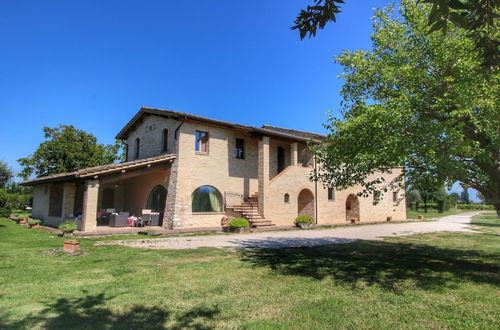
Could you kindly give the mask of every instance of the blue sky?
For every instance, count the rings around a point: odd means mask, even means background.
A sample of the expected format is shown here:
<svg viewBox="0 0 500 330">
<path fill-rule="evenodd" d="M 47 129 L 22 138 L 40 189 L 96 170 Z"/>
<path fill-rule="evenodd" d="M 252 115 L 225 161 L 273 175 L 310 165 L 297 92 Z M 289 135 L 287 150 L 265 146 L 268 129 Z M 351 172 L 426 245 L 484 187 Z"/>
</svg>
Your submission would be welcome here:
<svg viewBox="0 0 500 330">
<path fill-rule="evenodd" d="M 142 105 L 177 110 L 255 126 L 265 124 L 318 132 L 324 132 L 321 125 L 325 120 L 327 111 L 339 109 L 341 81 L 337 76 L 341 70 L 332 57 L 345 49 L 370 48 L 371 17 L 375 7 L 387 6 L 388 0 L 348 1 L 335 24 L 331 24 L 314 38 L 301 41 L 297 31 L 289 30 L 298 11 L 310 2 L 303 0 L 241 1 L 216 0 L 175 1 L 110 1 L 75 0 L 45 1 L 1 0 L 0 5 L 0 41 L 3 46 L 0 56 L 0 109 L 4 124 L 0 130 L 1 148 L 0 157 L 18 172 L 17 159 L 32 153 L 43 139 L 41 127 L 69 123 L 94 134 L 101 143 L 113 143 L 116 134 Z"/>
</svg>

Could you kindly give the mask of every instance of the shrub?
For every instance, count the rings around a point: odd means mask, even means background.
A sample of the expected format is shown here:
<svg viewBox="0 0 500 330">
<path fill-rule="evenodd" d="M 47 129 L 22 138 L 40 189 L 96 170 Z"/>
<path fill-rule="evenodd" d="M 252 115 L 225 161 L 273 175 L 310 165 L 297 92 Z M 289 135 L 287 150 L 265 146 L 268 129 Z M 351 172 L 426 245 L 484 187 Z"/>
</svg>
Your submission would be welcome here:
<svg viewBox="0 0 500 330">
<path fill-rule="evenodd" d="M 41 220 L 35 219 L 30 219 L 29 221 L 28 219 L 28 224 L 29 226 L 33 226 L 39 224 L 43 223 L 42 222 Z"/>
<path fill-rule="evenodd" d="M 10 206 L 9 195 L 5 190 L 1 189 L 0 190 L 0 217 L 6 217 L 10 216 L 12 209 Z"/>
<path fill-rule="evenodd" d="M 71 233 L 77 230 L 77 225 L 75 221 L 66 221 L 59 225 L 59 230 L 60 230 L 64 233 Z"/>
<path fill-rule="evenodd" d="M 299 223 L 310 224 L 314 222 L 314 221 L 311 217 L 307 216 L 298 216 L 295 220 L 295 225 L 298 225 Z"/>
<path fill-rule="evenodd" d="M 233 228 L 249 228 L 250 226 L 250 224 L 248 220 L 244 218 L 234 218 L 229 222 L 228 227 Z"/>
</svg>

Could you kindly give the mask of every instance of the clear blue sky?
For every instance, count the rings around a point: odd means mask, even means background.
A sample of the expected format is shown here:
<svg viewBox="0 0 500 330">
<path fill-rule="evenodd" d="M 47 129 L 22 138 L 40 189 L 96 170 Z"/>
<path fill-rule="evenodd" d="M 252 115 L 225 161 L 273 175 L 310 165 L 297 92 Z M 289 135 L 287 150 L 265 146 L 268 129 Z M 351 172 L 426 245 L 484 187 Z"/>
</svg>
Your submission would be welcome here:
<svg viewBox="0 0 500 330">
<path fill-rule="evenodd" d="M 116 134 L 142 105 L 177 110 L 254 126 L 265 124 L 318 132 L 323 132 L 326 111 L 339 109 L 341 81 L 337 76 L 341 69 L 331 58 L 345 49 L 370 48 L 371 17 L 375 7 L 387 6 L 389 0 L 348 1 L 335 24 L 331 24 L 314 38 L 301 41 L 297 32 L 289 29 L 299 10 L 311 2 L 304 0 L 240 1 L 216 0 L 175 1 L 164 0 L 108 1 L 76 0 L 45 1 L 1 0 L 0 5 L 0 107 L 3 123 L 0 133 L 1 147 L 0 157 L 18 172 L 17 159 L 32 153 L 43 139 L 41 127 L 71 124 L 94 134 L 100 143 L 113 143 Z"/>
</svg>

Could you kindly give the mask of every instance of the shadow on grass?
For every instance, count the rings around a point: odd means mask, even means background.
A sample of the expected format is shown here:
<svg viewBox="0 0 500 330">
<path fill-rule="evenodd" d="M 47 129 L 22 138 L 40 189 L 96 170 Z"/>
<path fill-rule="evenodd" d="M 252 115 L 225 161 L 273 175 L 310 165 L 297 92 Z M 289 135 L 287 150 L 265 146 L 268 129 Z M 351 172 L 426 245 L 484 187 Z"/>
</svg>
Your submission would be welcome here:
<svg viewBox="0 0 500 330">
<path fill-rule="evenodd" d="M 499 223 L 495 223 L 481 222 L 476 221 L 472 224 L 476 226 L 494 227 L 500 227 L 500 221 Z"/>
<path fill-rule="evenodd" d="M 106 297 L 103 293 L 95 295 L 90 295 L 80 298 L 61 298 L 52 303 L 47 303 L 45 308 L 41 311 L 19 320 L 10 322 L 6 319 L 0 319 L 0 329 L 27 329 L 35 327 L 46 329 L 167 329 L 165 322 L 169 324 L 168 329 L 211 329 L 205 323 L 215 318 L 221 312 L 216 308 L 196 307 L 184 313 L 175 316 L 170 312 L 159 307 L 148 307 L 141 305 L 135 305 L 126 312 L 115 312 L 104 304 L 115 297 Z"/>
<path fill-rule="evenodd" d="M 396 293 L 400 292 L 404 281 L 411 280 L 415 286 L 421 289 L 438 291 L 447 287 L 456 287 L 458 282 L 467 281 L 500 285 L 500 266 L 498 262 L 500 255 L 476 251 L 441 248 L 432 246 L 372 241 L 358 241 L 352 243 L 315 247 L 309 247 L 277 249 L 259 249 L 242 251 L 242 260 L 255 266 L 269 268 L 276 272 L 286 275 L 296 275 L 321 280 L 326 277 L 331 277 L 335 283 L 348 285 L 355 289 L 360 288 L 364 285 L 377 285 L 382 288 Z"/>
</svg>

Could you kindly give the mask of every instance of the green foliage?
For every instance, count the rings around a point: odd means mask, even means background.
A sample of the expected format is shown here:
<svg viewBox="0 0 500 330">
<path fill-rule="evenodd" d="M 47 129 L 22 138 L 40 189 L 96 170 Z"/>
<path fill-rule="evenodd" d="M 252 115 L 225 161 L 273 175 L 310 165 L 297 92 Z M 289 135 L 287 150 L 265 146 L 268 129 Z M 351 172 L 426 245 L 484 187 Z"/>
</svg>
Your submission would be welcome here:
<svg viewBox="0 0 500 330">
<path fill-rule="evenodd" d="M 9 193 L 14 194 L 28 195 L 32 195 L 33 191 L 33 187 L 31 186 L 23 186 L 16 182 L 11 182 L 5 186 L 5 190 Z"/>
<path fill-rule="evenodd" d="M 75 221 L 66 221 L 59 225 L 59 230 L 60 230 L 64 233 L 71 233 L 77 230 L 77 225 Z"/>
<path fill-rule="evenodd" d="M 58 173 L 69 172 L 84 168 L 108 164 L 120 159 L 120 151 L 121 144 L 110 145 L 98 144 L 95 136 L 82 130 L 77 129 L 73 126 L 69 125 L 59 125 L 59 127 L 53 128 L 43 127 L 45 141 L 41 143 L 35 152 L 27 157 L 17 160 L 23 167 L 20 176 L 26 179 L 33 174 L 39 177 Z"/>
<path fill-rule="evenodd" d="M 41 224 L 42 222 L 41 220 L 35 219 L 29 219 L 28 221 L 28 225 L 31 226 L 38 225 L 36 224 Z"/>
<path fill-rule="evenodd" d="M 229 222 L 228 227 L 233 228 L 249 228 L 250 226 L 250 224 L 248 220 L 244 218 L 234 218 Z"/>
<path fill-rule="evenodd" d="M 351 52 L 345 51 L 335 59 L 343 66 L 344 85 L 341 91 L 343 97 L 341 118 L 330 116 L 324 127 L 330 132 L 322 145 L 310 147 L 318 159 L 319 171 L 313 178 L 340 190 L 360 184 L 363 189 L 362 194 L 367 195 L 374 190 L 387 191 L 395 186 L 403 187 L 403 175 L 392 181 L 385 181 L 383 176 L 373 173 L 390 173 L 394 167 L 405 165 L 407 184 L 416 186 L 425 201 L 424 192 L 430 194 L 446 182 L 462 182 L 481 192 L 489 203 L 496 203 L 500 210 L 500 171 L 498 167 L 500 143 L 500 116 L 498 110 L 498 84 L 493 83 L 480 73 L 481 64 L 473 43 L 462 30 L 452 26 L 448 28 L 447 37 L 428 33 L 427 18 L 429 6 L 417 5 L 412 1 L 404 0 L 399 15 L 391 8 L 377 12 L 374 17 L 373 49 L 369 51 L 361 50 Z"/>
<path fill-rule="evenodd" d="M 297 216 L 294 222 L 297 226 L 300 223 L 308 224 L 312 224 L 314 221 L 311 217 L 307 216 Z"/>
<path fill-rule="evenodd" d="M 416 208 L 419 202 L 423 201 L 422 200 L 419 190 L 415 189 L 411 189 L 407 191 L 406 197 L 406 201 L 408 205 L 411 208 Z"/>
<path fill-rule="evenodd" d="M 481 54 L 483 65 L 488 68 L 498 69 L 499 57 L 499 42 L 498 31 L 495 23 L 499 16 L 500 1 L 494 0 L 490 1 L 478 0 L 425 0 L 413 2 L 420 2 L 432 5 L 431 9 L 427 12 L 426 23 L 426 31 L 429 33 L 439 30 L 446 34 L 450 22 L 454 27 L 462 29 L 467 32 L 469 38 L 474 41 L 476 48 Z M 306 7 L 306 10 L 301 10 L 294 22 L 296 24 L 290 29 L 298 29 L 302 40 L 309 34 L 309 37 L 315 37 L 318 28 L 323 29 L 327 23 L 336 22 L 336 14 L 340 13 L 340 4 L 344 4 L 344 0 L 313 0 L 314 5 Z"/>
<path fill-rule="evenodd" d="M 493 205 L 477 204 L 457 204 L 457 208 L 463 210 L 493 210 L 495 209 Z"/>
<path fill-rule="evenodd" d="M 9 167 L 7 163 L 1 160 L 0 161 L 0 188 L 4 188 L 7 184 L 12 178 L 13 176 L 13 172 L 11 168 Z"/>
<path fill-rule="evenodd" d="M 5 190 L 1 189 L 0 190 L 0 217 L 6 217 L 10 216 L 12 209 L 10 205 L 9 195 Z"/>
<path fill-rule="evenodd" d="M 460 199 L 460 195 L 458 193 L 454 192 L 448 195 L 449 204 L 453 207 L 456 207 Z"/>
</svg>

